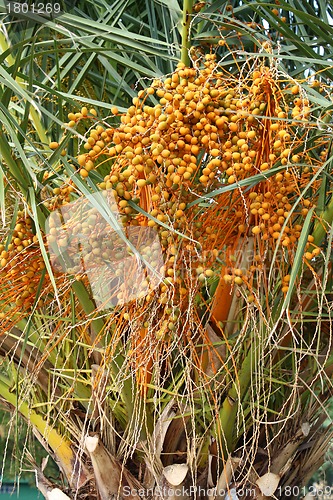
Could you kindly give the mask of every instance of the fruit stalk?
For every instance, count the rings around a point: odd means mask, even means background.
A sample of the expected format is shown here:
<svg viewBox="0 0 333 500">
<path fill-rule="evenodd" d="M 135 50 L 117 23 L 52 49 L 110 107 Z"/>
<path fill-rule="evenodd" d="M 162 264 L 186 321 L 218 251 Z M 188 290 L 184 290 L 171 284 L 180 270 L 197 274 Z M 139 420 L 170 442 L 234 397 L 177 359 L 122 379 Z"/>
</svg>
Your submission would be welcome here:
<svg viewBox="0 0 333 500">
<path fill-rule="evenodd" d="M 190 31 L 191 15 L 193 11 L 193 0 L 184 0 L 183 8 L 182 31 L 182 41 L 181 60 L 186 66 L 190 66 L 189 50 L 191 46 Z"/>
</svg>

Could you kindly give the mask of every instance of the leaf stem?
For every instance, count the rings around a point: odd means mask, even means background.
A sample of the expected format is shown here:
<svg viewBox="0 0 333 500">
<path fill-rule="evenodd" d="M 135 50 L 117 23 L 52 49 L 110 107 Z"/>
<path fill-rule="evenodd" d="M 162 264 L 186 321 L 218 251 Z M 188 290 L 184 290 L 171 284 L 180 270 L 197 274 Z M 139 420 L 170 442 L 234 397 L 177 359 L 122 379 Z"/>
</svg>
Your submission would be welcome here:
<svg viewBox="0 0 333 500">
<path fill-rule="evenodd" d="M 320 214 L 319 219 L 315 224 L 314 230 L 312 234 L 314 238 L 314 245 L 320 246 L 328 231 L 333 221 L 333 200 L 332 198 L 329 204 L 328 204 L 326 209 Z"/>
<path fill-rule="evenodd" d="M 186 66 L 190 66 L 189 50 L 191 46 L 190 29 L 191 15 L 193 11 L 193 0 L 184 0 L 183 8 L 182 31 L 182 43 L 181 56 L 181 60 Z"/>
</svg>

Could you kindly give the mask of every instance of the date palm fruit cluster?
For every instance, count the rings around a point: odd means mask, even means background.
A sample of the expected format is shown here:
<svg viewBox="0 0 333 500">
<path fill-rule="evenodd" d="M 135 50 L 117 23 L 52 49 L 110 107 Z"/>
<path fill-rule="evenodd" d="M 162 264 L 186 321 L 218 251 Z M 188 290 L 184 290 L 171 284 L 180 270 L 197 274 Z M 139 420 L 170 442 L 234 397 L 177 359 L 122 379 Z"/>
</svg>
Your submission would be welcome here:
<svg viewBox="0 0 333 500">
<path fill-rule="evenodd" d="M 303 194 L 303 189 L 313 177 L 313 169 L 323 158 L 318 159 L 306 148 L 308 131 L 312 128 L 310 101 L 295 81 L 278 72 L 275 66 L 260 65 L 236 78 L 219 67 L 214 54 L 208 54 L 191 69 L 179 63 L 174 73 L 163 79 L 156 80 L 147 88 L 138 92 L 127 112 L 119 116 L 117 108 L 112 109 L 114 124 L 98 119 L 96 110 L 83 107 L 80 112 L 68 114 L 70 128 L 87 126 L 86 138 L 77 157 L 78 171 L 84 183 L 94 173 L 106 168 L 110 171 L 98 184 L 101 192 L 112 192 L 124 228 L 149 227 L 158 233 L 164 256 L 164 267 L 157 270 L 165 276 L 157 289 L 152 287 L 142 294 L 142 302 L 151 306 L 145 309 L 144 329 L 153 321 L 152 333 L 159 340 L 183 324 L 194 301 L 207 305 L 211 302 L 214 286 L 221 277 L 229 287 L 239 286 L 250 301 L 256 302 L 255 290 L 266 262 L 277 246 L 286 258 L 280 259 L 280 286 L 284 293 L 288 291 L 288 267 L 293 258 L 304 220 L 312 204 Z M 87 228 L 87 259 L 98 264 L 113 259 L 115 248 L 97 235 L 100 213 L 94 211 L 94 225 Z M 76 189 L 72 180 L 53 188 L 53 196 L 44 203 L 50 211 L 70 203 Z M 252 240 L 251 253 L 245 264 L 240 262 L 238 250 L 245 239 Z M 122 309 L 125 320 L 135 320 L 136 305 L 128 302 Z M 306 263 L 321 251 L 314 247 L 310 235 L 304 258 Z M 127 303 L 119 288 L 116 292 L 118 303 Z M 57 143 L 51 143 L 51 149 L 62 147 Z M 75 222 L 66 229 L 76 231 Z M 214 197 L 206 196 L 217 189 Z M 20 246 L 11 251 L 18 253 Z M 192 318 L 194 326 L 198 318 Z M 119 260 L 124 256 L 121 249 Z"/>
<path fill-rule="evenodd" d="M 301 233 L 303 221 L 312 205 L 301 193 L 312 177 L 317 160 L 306 148 L 306 138 L 311 126 L 311 104 L 297 83 L 278 73 L 275 67 L 259 66 L 239 80 L 224 72 L 218 65 L 214 54 L 208 54 L 200 67 L 188 68 L 180 63 L 174 73 L 163 80 L 156 80 L 133 99 L 133 104 L 120 118 L 120 123 L 115 126 L 99 121 L 95 110 L 84 108 L 78 113 L 70 113 L 68 126 L 73 127 L 92 120 L 97 123 L 89 130 L 77 160 L 80 175 L 84 179 L 107 165 L 110 171 L 98 185 L 102 191 L 112 190 L 124 227 L 145 226 L 154 228 L 158 231 L 164 254 L 164 279 L 159 288 L 148 293 L 144 300 L 156 303 L 157 316 L 165 327 L 159 329 L 158 336 L 176 329 L 196 293 L 209 294 L 210 282 L 219 278 L 222 270 L 225 283 L 247 287 L 251 298 L 258 274 L 264 265 L 263 256 L 278 246 L 291 262 Z M 252 261 L 241 270 L 234 254 L 226 249 L 236 249 L 241 238 L 253 238 Z M 105 247 L 99 248 L 91 234 L 92 259 L 108 258 Z M 68 186 L 58 187 L 53 204 L 66 203 Z M 288 275 L 281 258 L 281 287 L 285 293 L 288 289 Z M 204 195 L 218 189 L 223 191 L 204 203 Z M 305 258 L 309 260 L 319 253 L 319 249 L 311 247 Z M 200 197 L 204 207 L 192 204 Z M 118 110 L 113 108 L 113 115 L 119 115 Z M 309 246 L 313 239 L 310 235 Z"/>
<path fill-rule="evenodd" d="M 40 283 L 45 264 L 41 254 L 38 239 L 33 230 L 33 220 L 22 211 L 18 211 L 17 216 L 16 223 L 9 240 L 0 245 L 1 261 L 1 266 L 0 273 L 2 286 L 8 290 L 8 293 L 2 291 L 2 296 L 6 298 L 0 318 L 6 322 L 10 320 L 10 312 L 17 313 L 21 310 L 28 310 L 33 304 L 35 300 L 38 287 Z M 39 305 L 44 304 L 41 298 Z"/>
</svg>

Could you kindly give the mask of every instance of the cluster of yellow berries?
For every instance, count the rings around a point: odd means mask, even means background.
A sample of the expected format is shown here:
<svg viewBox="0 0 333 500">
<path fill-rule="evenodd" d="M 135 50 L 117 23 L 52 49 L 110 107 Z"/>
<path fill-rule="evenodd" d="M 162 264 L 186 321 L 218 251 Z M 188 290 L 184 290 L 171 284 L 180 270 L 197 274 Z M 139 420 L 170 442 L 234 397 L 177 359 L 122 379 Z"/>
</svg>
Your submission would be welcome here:
<svg viewBox="0 0 333 500">
<path fill-rule="evenodd" d="M 272 249 L 278 244 L 288 251 L 295 249 L 302 230 L 302 222 L 312 203 L 300 196 L 302 188 L 309 182 L 314 161 L 304 147 L 304 132 L 296 136 L 296 129 L 304 131 L 311 126 L 311 107 L 298 84 L 292 81 L 279 81 L 273 68 L 261 66 L 242 78 L 242 84 L 220 68 L 214 54 L 208 54 L 200 66 L 189 68 L 180 63 L 173 74 L 164 79 L 152 82 L 151 86 L 139 92 L 132 105 L 120 118 L 120 122 L 114 127 L 99 121 L 95 110 L 84 108 L 78 113 L 69 113 L 68 127 L 74 127 L 83 120 L 94 121 L 96 126 L 88 128 L 86 140 L 78 157 L 79 174 L 84 179 L 107 164 L 110 171 L 98 185 L 102 191 L 111 191 L 116 201 L 122 224 L 126 226 L 146 226 L 156 228 L 165 254 L 164 270 L 166 278 L 160 286 L 159 303 L 170 308 L 170 299 L 181 310 L 186 310 L 189 291 L 207 285 L 220 271 L 225 248 L 234 244 L 235 239 L 246 235 L 258 238 L 258 248 L 266 242 Z M 214 197 L 214 202 L 203 210 L 191 204 L 199 197 L 225 186 L 235 189 Z M 225 280 L 240 285 L 252 280 L 250 275 L 257 266 L 255 262 L 245 272 L 237 273 L 237 267 L 229 274 L 225 276 Z M 62 186 L 54 189 L 55 203 L 64 203 L 63 190 L 70 186 Z M 257 175 L 262 176 L 253 188 L 242 187 L 242 181 Z M 93 254 L 96 259 L 100 254 L 106 256 L 105 249 L 95 247 Z M 145 297 L 147 301 L 153 301 L 157 294 L 153 291 Z M 296 208 L 292 206 L 299 195 L 301 202 Z M 119 111 L 115 108 L 112 113 L 119 119 Z M 174 230 L 186 237 L 181 238 Z"/>
<path fill-rule="evenodd" d="M 310 103 L 297 83 L 282 76 L 279 81 L 275 67 L 258 66 L 239 80 L 224 71 L 219 65 L 214 54 L 208 54 L 191 69 L 179 63 L 174 73 L 163 79 L 156 80 L 146 89 L 139 91 L 126 113 L 120 115 L 116 106 L 112 110 L 114 124 L 99 120 L 95 109 L 82 108 L 80 112 L 69 114 L 64 134 L 78 126 L 88 128 L 77 158 L 77 170 L 83 180 L 100 175 L 99 189 L 108 197 L 111 192 L 123 228 L 150 226 L 158 233 L 164 256 L 163 272 L 165 276 L 158 289 L 149 288 L 142 296 L 146 302 L 158 302 L 156 317 L 165 322 L 166 310 L 178 310 L 174 326 L 181 322 L 181 314 L 187 311 L 190 299 L 196 292 L 205 294 L 214 280 L 219 279 L 223 266 L 229 266 L 231 272 L 224 275 L 225 282 L 254 287 L 253 275 L 262 265 L 255 261 L 242 271 L 237 263 L 228 262 L 225 255 L 238 239 L 248 237 L 255 238 L 256 252 L 268 255 L 278 245 L 292 255 L 301 233 L 303 221 L 313 203 L 301 196 L 302 190 L 307 184 L 318 161 L 304 147 L 307 130 L 312 127 Z M 98 233 L 100 214 L 94 212 L 90 218 L 95 223 L 81 222 L 80 229 L 89 233 L 86 258 L 97 265 L 108 260 L 115 247 Z M 67 183 L 53 185 L 51 194 L 43 203 L 51 211 L 71 203 L 80 192 L 71 178 Z M 19 229 L 14 235 L 16 252 L 24 251 L 28 238 L 19 239 Z M 59 239 L 56 226 L 50 228 L 50 241 Z M 319 254 L 319 248 L 311 252 L 306 248 L 305 260 Z M 80 231 L 76 223 L 66 229 L 74 233 Z M 62 148 L 61 142 L 49 144 L 51 149 Z M 204 197 L 217 190 L 212 202 Z M 79 273 L 79 266 L 73 265 L 72 273 Z M 5 253 L 2 267 L 8 265 Z M 287 282 L 283 280 L 282 289 L 286 290 Z"/>
<path fill-rule="evenodd" d="M 4 309 L 7 313 L 2 310 L 1 319 L 6 319 L 13 306 L 18 309 L 27 309 L 32 306 L 35 300 L 37 290 L 41 280 L 42 272 L 45 266 L 40 250 L 38 239 L 33 230 L 33 220 L 23 212 L 19 210 L 17 217 L 16 224 L 12 233 L 10 241 L 6 245 L 0 244 L 1 264 L 0 274 L 8 291 L 8 297 L 3 305 Z M 6 298 L 6 292 L 2 295 Z"/>
</svg>

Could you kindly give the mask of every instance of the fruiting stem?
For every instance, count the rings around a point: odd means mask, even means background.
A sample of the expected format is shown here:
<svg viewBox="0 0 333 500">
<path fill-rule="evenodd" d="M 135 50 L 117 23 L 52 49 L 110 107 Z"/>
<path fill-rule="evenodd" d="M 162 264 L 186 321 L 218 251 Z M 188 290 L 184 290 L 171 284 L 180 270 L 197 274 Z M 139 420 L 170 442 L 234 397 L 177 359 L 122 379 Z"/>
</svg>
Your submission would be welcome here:
<svg viewBox="0 0 333 500">
<path fill-rule="evenodd" d="M 182 41 L 181 60 L 186 66 L 190 66 L 189 50 L 191 46 L 190 31 L 191 16 L 193 11 L 193 0 L 184 0 L 183 8 L 182 31 Z"/>
</svg>

